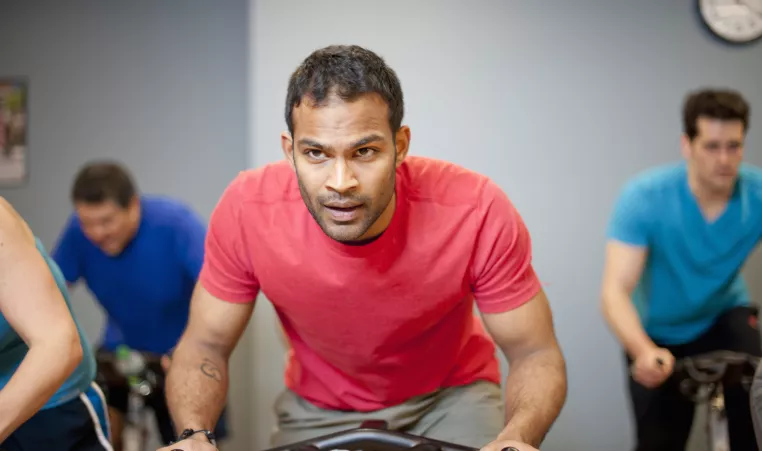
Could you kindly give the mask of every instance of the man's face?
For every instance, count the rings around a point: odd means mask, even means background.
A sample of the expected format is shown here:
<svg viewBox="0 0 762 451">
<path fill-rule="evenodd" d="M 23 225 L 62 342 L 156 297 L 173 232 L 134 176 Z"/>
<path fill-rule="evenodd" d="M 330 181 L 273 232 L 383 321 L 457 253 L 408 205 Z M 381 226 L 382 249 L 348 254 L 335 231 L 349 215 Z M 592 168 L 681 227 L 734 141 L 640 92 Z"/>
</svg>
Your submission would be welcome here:
<svg viewBox="0 0 762 451">
<path fill-rule="evenodd" d="M 294 167 L 303 199 L 309 211 L 327 235 L 340 242 L 356 241 L 378 236 L 388 225 L 394 212 L 395 177 L 396 169 L 406 155 L 410 136 L 408 127 L 401 127 L 395 136 L 389 126 L 387 105 L 379 95 L 368 94 L 348 103 L 334 96 L 323 105 L 316 107 L 308 98 L 293 110 L 294 138 L 287 133 L 282 134 L 283 151 Z"/>
<path fill-rule="evenodd" d="M 122 208 L 116 203 L 110 200 L 100 203 L 89 203 L 77 202 L 75 206 L 84 234 L 107 255 L 115 256 L 121 253 L 133 237 L 137 229 L 139 221 L 139 202 L 136 197 L 126 208 Z"/>
<path fill-rule="evenodd" d="M 684 137 L 683 142 L 683 152 L 690 166 L 695 172 L 699 184 L 710 192 L 725 193 L 732 191 L 735 185 L 743 156 L 745 132 L 743 124 L 740 120 L 723 121 L 723 120 L 700 117 L 697 122 L 697 136 L 691 141 Z"/>
</svg>

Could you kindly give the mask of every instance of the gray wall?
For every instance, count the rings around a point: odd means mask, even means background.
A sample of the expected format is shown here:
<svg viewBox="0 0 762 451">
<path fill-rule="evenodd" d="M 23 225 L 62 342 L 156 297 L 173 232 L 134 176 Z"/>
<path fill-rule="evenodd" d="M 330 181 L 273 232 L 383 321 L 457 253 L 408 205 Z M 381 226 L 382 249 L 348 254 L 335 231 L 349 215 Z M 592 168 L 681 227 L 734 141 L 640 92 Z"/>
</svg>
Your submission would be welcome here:
<svg viewBox="0 0 762 451">
<path fill-rule="evenodd" d="M 22 213 L 45 243 L 51 246 L 70 209 L 67 194 L 73 172 L 90 157 L 119 157 L 133 168 L 142 190 L 175 195 L 188 201 L 206 218 L 224 187 L 242 166 L 257 166 L 281 158 L 278 135 L 283 128 L 282 108 L 288 74 L 313 48 L 333 43 L 354 43 L 369 46 L 385 56 L 401 77 L 407 100 L 406 122 L 413 130 L 412 153 L 448 159 L 491 176 L 510 194 L 534 235 L 535 263 L 551 298 L 570 373 L 570 398 L 544 450 L 625 449 L 632 440 L 620 352 L 597 311 L 604 225 L 620 183 L 645 167 L 679 158 L 679 105 L 685 90 L 706 84 L 726 84 L 742 90 L 756 106 L 762 105 L 762 44 L 737 49 L 719 43 L 704 31 L 693 12 L 693 2 L 600 0 L 512 2 L 498 1 L 461 2 L 437 0 L 371 2 L 283 0 L 249 1 L 216 2 L 195 0 L 136 1 L 128 2 L 82 0 L 72 3 L 13 0 L 0 5 L 0 75 L 26 75 L 31 81 L 30 181 L 26 187 L 0 190 Z M 264 449 L 273 421 L 270 407 L 275 391 L 282 387 L 283 350 L 275 334 L 275 320 L 268 302 L 259 302 L 253 326 L 236 353 L 231 397 L 236 441 L 228 449 Z M 75 307 L 91 339 L 100 333 L 101 315 L 83 289 L 75 291 Z M 759 119 L 754 115 L 748 149 L 749 161 L 761 165 Z M 762 264 L 755 258 L 748 271 L 758 275 Z M 755 296 L 762 295 L 762 284 L 750 279 Z"/>
<path fill-rule="evenodd" d="M 372 2 L 281 0 L 252 2 L 250 47 L 253 88 L 250 95 L 251 156 L 258 166 L 282 158 L 278 134 L 285 128 L 282 112 L 288 75 L 311 50 L 332 43 L 353 43 L 367 46 L 382 54 L 400 75 L 408 104 L 405 122 L 412 127 L 412 153 L 447 159 L 491 176 L 505 189 L 525 218 L 533 237 L 536 268 L 545 283 L 555 314 L 559 336 L 568 360 L 570 392 L 566 407 L 543 450 L 627 450 L 632 434 L 625 394 L 625 375 L 620 348 L 605 327 L 598 310 L 598 290 L 603 261 L 604 227 L 620 184 L 639 170 L 679 158 L 680 105 L 686 90 L 708 84 L 728 85 L 742 90 L 759 111 L 762 107 L 762 43 L 746 48 L 731 48 L 709 37 L 697 19 L 693 1 L 539 0 L 530 2 L 486 1 L 471 2 L 434 0 Z M 264 447 L 272 422 L 270 390 L 281 387 L 282 349 L 275 342 L 275 321 L 268 303 L 262 301 L 255 316 L 254 347 L 258 371 L 254 391 L 256 448 Z M 761 164 L 760 114 L 755 114 L 748 143 L 749 161 Z M 759 278 L 751 281 L 755 295 L 762 294 Z"/>
<path fill-rule="evenodd" d="M 172 195 L 188 202 L 207 219 L 224 187 L 247 163 L 247 75 L 248 5 L 245 0 L 211 1 L 196 0 L 132 1 L 79 0 L 75 2 L 15 0 L 0 4 L 0 75 L 25 75 L 30 81 L 30 179 L 25 187 L 0 191 L 22 214 L 47 246 L 52 246 L 70 211 L 69 187 L 77 168 L 91 158 L 114 157 L 130 166 L 142 191 Z M 236 442 L 230 449 L 248 449 L 247 403 L 234 401 L 248 398 L 249 361 L 245 345 L 236 354 L 232 399 Z M 102 315 L 84 288 L 74 291 L 74 307 L 89 337 L 94 340 L 100 336 Z"/>
</svg>

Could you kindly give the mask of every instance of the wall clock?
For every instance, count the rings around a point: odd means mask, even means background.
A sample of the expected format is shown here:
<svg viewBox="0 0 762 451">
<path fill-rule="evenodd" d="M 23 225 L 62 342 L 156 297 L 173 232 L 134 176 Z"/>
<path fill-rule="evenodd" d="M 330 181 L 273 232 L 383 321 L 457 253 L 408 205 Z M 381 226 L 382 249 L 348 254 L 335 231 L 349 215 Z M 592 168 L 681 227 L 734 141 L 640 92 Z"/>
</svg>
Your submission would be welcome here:
<svg viewBox="0 0 762 451">
<path fill-rule="evenodd" d="M 697 0 L 700 17 L 709 30 L 724 41 L 735 44 L 747 44 L 762 38 L 762 0 Z"/>
</svg>

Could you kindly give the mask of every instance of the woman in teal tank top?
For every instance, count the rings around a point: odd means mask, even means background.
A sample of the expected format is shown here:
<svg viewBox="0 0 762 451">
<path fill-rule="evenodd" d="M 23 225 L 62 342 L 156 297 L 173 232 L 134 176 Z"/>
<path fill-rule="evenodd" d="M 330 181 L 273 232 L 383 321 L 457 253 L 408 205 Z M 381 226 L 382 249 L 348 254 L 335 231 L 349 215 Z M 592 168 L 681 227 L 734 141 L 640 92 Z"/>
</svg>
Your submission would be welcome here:
<svg viewBox="0 0 762 451">
<path fill-rule="evenodd" d="M 49 449 L 77 451 L 111 451 L 105 414 L 105 402 L 99 389 L 94 383 L 96 367 L 95 359 L 78 323 L 73 317 L 64 278 L 40 241 L 35 237 L 26 223 L 6 200 L 0 198 L 0 449 L 7 451 L 35 449 Z"/>
</svg>

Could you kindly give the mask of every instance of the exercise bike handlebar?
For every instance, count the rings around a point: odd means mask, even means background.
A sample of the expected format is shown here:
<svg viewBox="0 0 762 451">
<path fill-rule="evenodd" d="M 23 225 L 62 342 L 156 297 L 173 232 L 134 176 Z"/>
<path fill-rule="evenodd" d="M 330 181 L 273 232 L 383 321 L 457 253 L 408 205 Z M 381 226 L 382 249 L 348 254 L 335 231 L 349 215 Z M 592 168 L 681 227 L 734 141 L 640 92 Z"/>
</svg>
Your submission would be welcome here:
<svg viewBox="0 0 762 451">
<path fill-rule="evenodd" d="M 693 402 L 700 403 L 706 402 L 723 390 L 722 386 L 733 385 L 739 385 L 748 391 L 753 383 L 754 373 L 760 361 L 760 357 L 744 353 L 725 350 L 721 350 L 682 358 L 676 359 L 671 377 L 678 383 L 681 393 Z"/>
<path fill-rule="evenodd" d="M 136 378 L 146 395 L 149 391 L 144 387 L 147 383 L 151 390 L 163 387 L 164 383 L 164 372 L 162 362 L 163 355 L 148 352 L 134 351 L 133 349 L 132 353 L 137 354 L 140 358 L 140 362 L 137 367 L 120 367 L 120 360 L 115 352 L 107 351 L 100 351 L 96 353 L 96 361 L 98 366 L 97 375 L 98 381 L 107 386 L 116 387 L 130 387 L 137 383 L 134 378 Z"/>
<path fill-rule="evenodd" d="M 358 428 L 321 436 L 311 439 L 269 449 L 265 451 L 316 451 L 349 450 L 397 451 L 401 450 L 414 451 L 477 451 L 477 448 L 441 441 L 397 431 L 388 430 L 384 421 L 375 422 L 371 421 L 365 423 Z"/>
<path fill-rule="evenodd" d="M 744 367 L 756 369 L 760 361 L 760 357 L 746 353 L 724 350 L 720 350 L 682 358 L 676 360 L 674 366 L 673 373 L 683 372 L 696 382 L 703 383 L 713 383 L 722 379 L 725 375 L 729 367 Z"/>
</svg>

